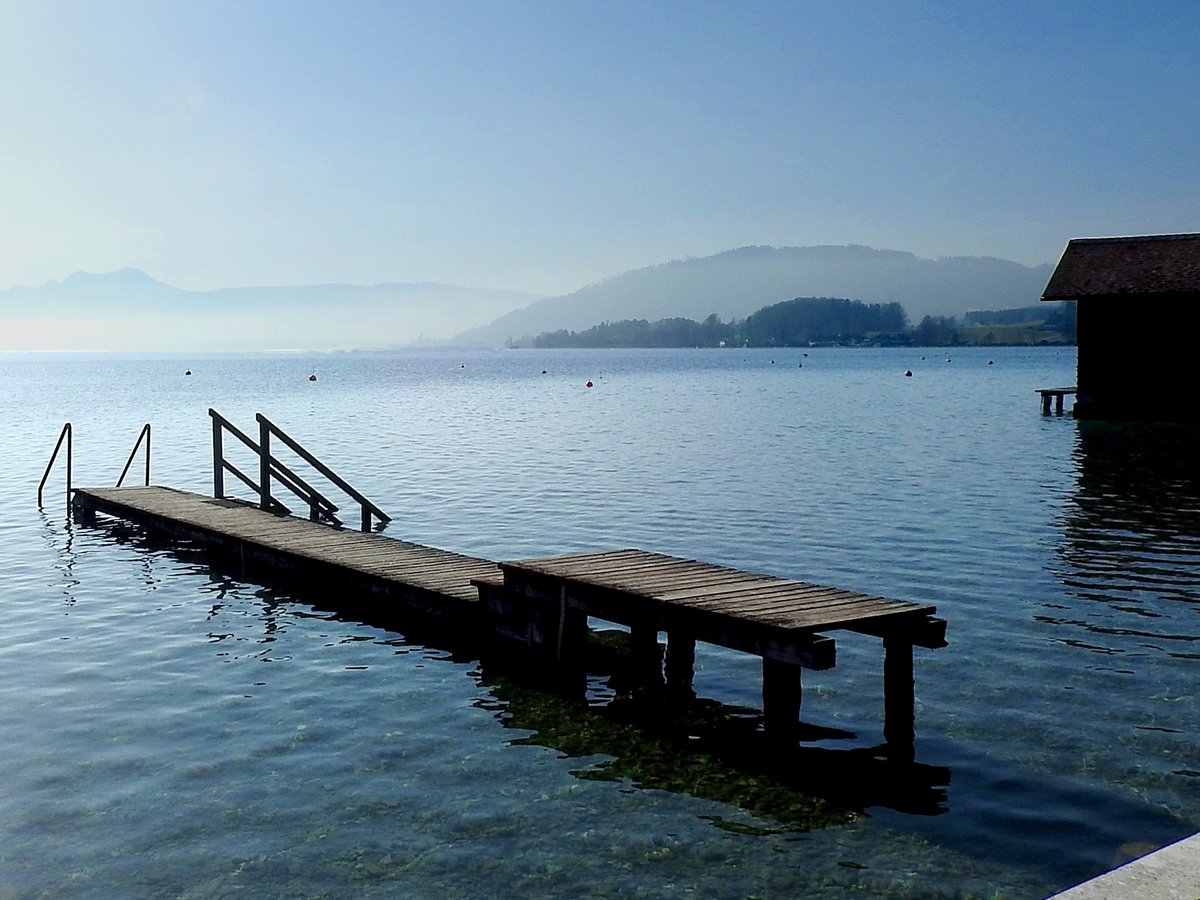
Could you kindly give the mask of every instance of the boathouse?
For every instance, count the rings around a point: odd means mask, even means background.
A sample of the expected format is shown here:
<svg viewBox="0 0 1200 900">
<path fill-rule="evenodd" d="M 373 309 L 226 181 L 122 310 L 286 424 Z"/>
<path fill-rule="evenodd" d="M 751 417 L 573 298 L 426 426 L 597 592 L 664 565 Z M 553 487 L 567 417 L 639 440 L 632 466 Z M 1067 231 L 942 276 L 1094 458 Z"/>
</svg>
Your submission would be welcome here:
<svg viewBox="0 0 1200 900">
<path fill-rule="evenodd" d="M 1196 393 L 1191 357 L 1197 340 L 1183 313 L 1200 305 L 1200 233 L 1071 239 L 1041 298 L 1046 301 L 1076 301 L 1078 354 L 1075 417 L 1082 419 L 1123 419 L 1200 421 L 1200 395 Z"/>
</svg>

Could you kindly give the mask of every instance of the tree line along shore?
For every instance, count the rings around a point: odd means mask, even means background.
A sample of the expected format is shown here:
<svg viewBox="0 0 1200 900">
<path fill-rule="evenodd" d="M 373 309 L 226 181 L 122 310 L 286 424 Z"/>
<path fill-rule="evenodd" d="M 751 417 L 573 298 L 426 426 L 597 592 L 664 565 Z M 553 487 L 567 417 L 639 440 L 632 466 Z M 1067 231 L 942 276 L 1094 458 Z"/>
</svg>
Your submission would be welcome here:
<svg viewBox="0 0 1200 900">
<path fill-rule="evenodd" d="M 700 321 L 678 317 L 651 321 L 636 319 L 604 322 L 581 331 L 563 329 L 509 342 L 509 346 L 543 348 L 610 348 L 880 346 L 1008 346 L 1073 345 L 1075 341 L 1075 305 L 1046 303 L 1027 307 L 966 313 L 961 320 L 952 316 L 927 316 L 913 326 L 900 303 L 869 303 L 845 298 L 795 298 L 764 307 L 746 317 L 725 322 L 715 313 Z"/>
</svg>

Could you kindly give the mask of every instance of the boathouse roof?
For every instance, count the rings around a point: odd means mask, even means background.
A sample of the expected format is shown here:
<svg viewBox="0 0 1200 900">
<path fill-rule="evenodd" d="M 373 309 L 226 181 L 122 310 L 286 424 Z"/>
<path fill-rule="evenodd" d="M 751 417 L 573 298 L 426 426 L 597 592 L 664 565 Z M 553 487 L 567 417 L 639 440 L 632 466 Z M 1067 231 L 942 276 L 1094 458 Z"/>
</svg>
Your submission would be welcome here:
<svg viewBox="0 0 1200 900">
<path fill-rule="evenodd" d="M 1075 239 L 1070 240 L 1042 296 L 1042 300 L 1076 300 L 1086 297 L 1132 295 L 1179 295 L 1200 293 L 1200 233 Z"/>
</svg>

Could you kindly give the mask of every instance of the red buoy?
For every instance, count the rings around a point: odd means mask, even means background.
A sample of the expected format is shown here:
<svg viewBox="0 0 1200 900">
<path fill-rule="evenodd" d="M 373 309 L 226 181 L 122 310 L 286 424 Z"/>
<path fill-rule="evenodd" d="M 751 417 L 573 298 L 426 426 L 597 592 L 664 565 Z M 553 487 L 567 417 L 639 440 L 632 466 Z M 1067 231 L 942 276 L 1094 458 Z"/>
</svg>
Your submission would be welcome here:
<svg viewBox="0 0 1200 900">
<path fill-rule="evenodd" d="M 593 387 L 593 383 L 590 379 L 589 381 L 587 381 L 585 386 L 588 388 L 592 388 Z"/>
</svg>

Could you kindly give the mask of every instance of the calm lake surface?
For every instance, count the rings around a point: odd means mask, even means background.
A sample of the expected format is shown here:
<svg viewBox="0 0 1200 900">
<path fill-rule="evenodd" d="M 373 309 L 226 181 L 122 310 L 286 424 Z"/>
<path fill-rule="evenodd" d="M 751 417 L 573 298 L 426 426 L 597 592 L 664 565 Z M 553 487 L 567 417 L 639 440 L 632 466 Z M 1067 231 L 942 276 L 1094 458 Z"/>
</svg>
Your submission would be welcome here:
<svg viewBox="0 0 1200 900">
<path fill-rule="evenodd" d="M 0 661 L 0 896 L 708 896 L 1041 897 L 1200 828 L 1199 710 L 1194 689 L 1200 657 L 1200 438 L 1188 428 L 1091 426 L 1041 414 L 1035 388 L 1075 383 L 1073 349 L 930 350 L 474 351 L 166 357 L 0 355 L 0 566 L 4 623 Z M 261 410 L 394 516 L 387 535 L 501 560 L 633 546 L 936 605 L 948 624 L 948 648 L 916 651 L 917 761 L 943 778 L 904 788 L 874 781 L 860 751 L 882 743 L 881 652 L 878 640 L 838 634 L 838 667 L 806 674 L 803 720 L 818 729 L 795 783 L 754 776 L 697 740 L 698 752 L 662 745 L 612 714 L 614 690 L 597 674 L 584 707 L 519 686 L 462 650 L 334 615 L 338 596 L 266 589 L 195 549 L 172 549 L 110 519 L 90 528 L 66 520 L 61 467 L 51 477 L 42 511 L 35 490 L 63 422 L 74 422 L 74 484 L 114 484 L 144 422 L 153 423 L 153 482 L 211 492 L 210 405 L 249 431 Z M 696 690 L 751 747 L 761 684 L 757 660 L 702 645 L 697 656 Z"/>
</svg>

